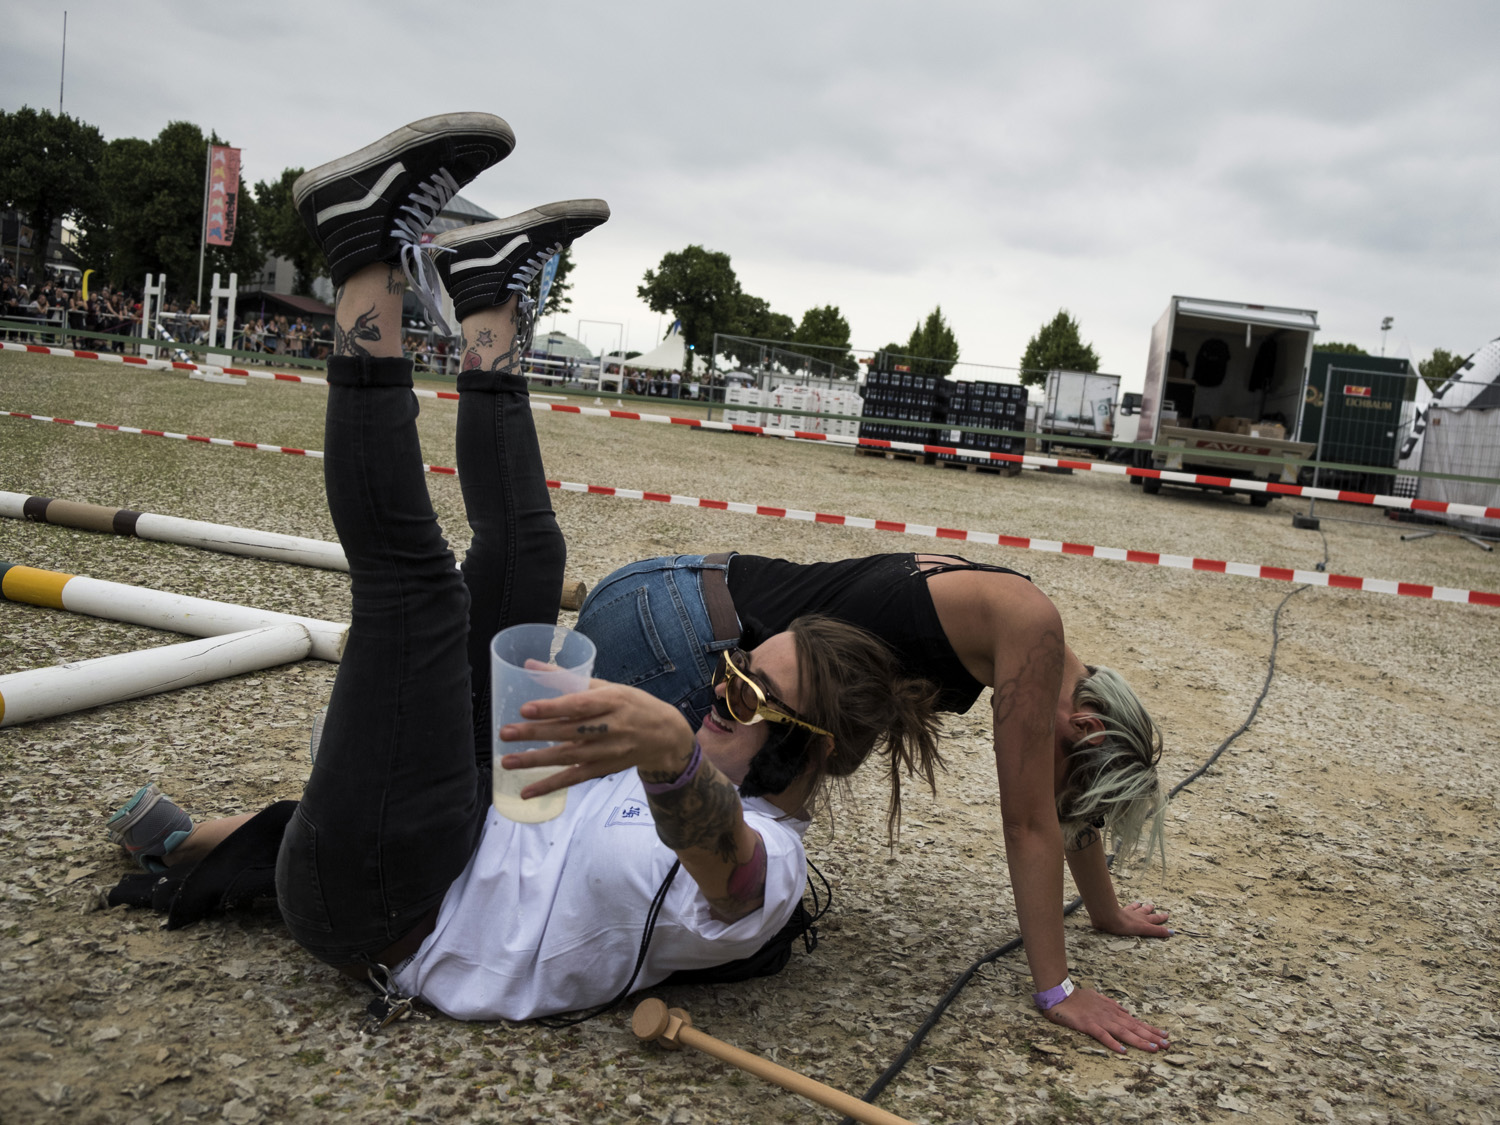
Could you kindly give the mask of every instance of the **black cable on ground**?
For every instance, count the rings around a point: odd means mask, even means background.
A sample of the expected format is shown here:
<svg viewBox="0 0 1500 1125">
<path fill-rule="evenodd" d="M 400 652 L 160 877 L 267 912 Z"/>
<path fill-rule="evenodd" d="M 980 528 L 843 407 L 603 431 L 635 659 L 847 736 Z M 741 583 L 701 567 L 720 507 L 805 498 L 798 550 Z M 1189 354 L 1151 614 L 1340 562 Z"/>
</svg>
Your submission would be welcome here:
<svg viewBox="0 0 1500 1125">
<path fill-rule="evenodd" d="M 1024 943 L 1019 936 L 979 958 L 964 971 L 915 1032 L 897 1057 L 864 1094 L 861 1100 L 871 1104 L 912 1058 L 926 1037 L 953 1001 L 982 967 L 1021 947 Z M 1279 643 L 1279 616 L 1290 598 L 1310 587 L 1301 586 L 1292 590 L 1281 600 L 1273 614 L 1273 638 L 1265 681 L 1244 722 L 1219 745 L 1203 764 L 1172 788 L 1167 796 L 1169 801 L 1213 766 L 1231 744 L 1247 730 L 1254 720 L 1271 686 Z M 1063 912 L 1065 917 L 1075 912 L 1084 902 L 1080 895 L 1068 903 Z M 851 1117 L 845 1117 L 839 1125 L 856 1125 Z M 1325 540 L 1325 566 L 1328 553 Z"/>
</svg>

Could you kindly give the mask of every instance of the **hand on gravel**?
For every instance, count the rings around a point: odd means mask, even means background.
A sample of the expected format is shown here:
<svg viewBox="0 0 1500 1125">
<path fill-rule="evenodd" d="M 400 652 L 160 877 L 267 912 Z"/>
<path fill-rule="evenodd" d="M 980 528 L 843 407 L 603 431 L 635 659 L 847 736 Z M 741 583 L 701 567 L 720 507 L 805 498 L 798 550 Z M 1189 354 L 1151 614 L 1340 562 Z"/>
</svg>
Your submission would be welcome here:
<svg viewBox="0 0 1500 1125">
<path fill-rule="evenodd" d="M 1168 1045 L 1167 1033 L 1136 1018 L 1117 1002 L 1090 989 L 1078 988 L 1067 999 L 1042 1013 L 1052 1022 L 1087 1034 L 1113 1051 L 1124 1053 L 1128 1045 L 1152 1052 L 1166 1049 Z"/>
<path fill-rule="evenodd" d="M 1164 925 L 1170 916 L 1170 912 L 1147 901 L 1121 905 L 1116 916 L 1103 918 L 1091 918 L 1092 927 L 1105 932 L 1124 935 L 1169 938 L 1176 932 Z"/>
</svg>

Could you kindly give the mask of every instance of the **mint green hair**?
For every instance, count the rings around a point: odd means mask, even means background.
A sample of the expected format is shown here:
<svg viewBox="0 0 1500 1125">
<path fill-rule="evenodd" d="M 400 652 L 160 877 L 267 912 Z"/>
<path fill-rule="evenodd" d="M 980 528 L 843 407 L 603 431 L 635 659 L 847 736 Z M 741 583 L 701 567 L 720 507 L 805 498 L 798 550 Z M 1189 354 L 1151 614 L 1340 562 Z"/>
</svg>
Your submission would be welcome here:
<svg viewBox="0 0 1500 1125">
<path fill-rule="evenodd" d="M 1070 749 L 1064 787 L 1056 799 L 1066 847 L 1073 850 L 1087 842 L 1091 830 L 1100 831 L 1119 859 L 1131 854 L 1144 836 L 1148 855 L 1159 853 L 1165 865 L 1164 827 L 1166 799 L 1156 767 L 1162 752 L 1162 733 L 1130 685 L 1117 672 L 1105 667 L 1091 667 L 1075 689 L 1073 706 L 1095 712 L 1103 722 L 1104 728 L 1079 740 Z"/>
</svg>

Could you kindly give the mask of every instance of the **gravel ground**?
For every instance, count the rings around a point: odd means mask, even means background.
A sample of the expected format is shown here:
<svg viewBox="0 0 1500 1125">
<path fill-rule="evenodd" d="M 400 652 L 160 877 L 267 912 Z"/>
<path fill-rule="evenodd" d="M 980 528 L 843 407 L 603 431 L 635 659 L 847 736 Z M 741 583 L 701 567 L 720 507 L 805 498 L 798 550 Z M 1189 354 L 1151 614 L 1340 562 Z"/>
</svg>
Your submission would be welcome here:
<svg viewBox="0 0 1500 1125">
<path fill-rule="evenodd" d="M 1119 873 L 1122 894 L 1168 904 L 1185 933 L 1165 943 L 1094 934 L 1080 917 L 1067 923 L 1074 974 L 1171 1030 L 1171 1054 L 1117 1058 L 1034 1015 L 1021 956 L 1004 957 L 971 983 L 879 1104 L 915 1122 L 1104 1121 L 1495 1122 L 1500 1027 L 1488 985 L 1496 977 L 1496 610 L 1309 587 L 1285 604 L 1274 680 L 1255 724 L 1171 807 L 1167 869 L 1137 863 Z M 0 732 L 0 1120 L 93 1122 L 390 1120 L 750 1122 L 832 1120 L 836 1117 L 701 1055 L 638 1045 L 622 1012 L 560 1034 L 524 1025 L 415 1021 L 373 1040 L 360 1037 L 361 991 L 299 953 L 269 905 L 168 934 L 145 912 L 99 909 L 98 893 L 129 870 L 102 830 L 105 816 L 148 777 L 201 817 L 299 795 L 310 716 L 325 702 L 335 669 L 313 661 Z M 1403 544 L 1398 526 L 1363 508 L 1322 505 L 1323 534 L 1293 530 L 1289 500 L 1258 511 L 1241 499 L 1186 493 L 1149 498 L 1116 477 L 964 473 L 807 444 L 545 413 L 537 418 L 549 474 L 561 479 L 1257 563 L 1329 569 L 1357 575 L 1489 590 L 1500 588 L 1500 560 L 1449 536 Z M 887 852 L 878 783 L 867 778 L 809 834 L 810 851 L 835 888 L 819 948 L 768 981 L 659 992 L 711 1034 L 855 1094 L 869 1086 L 961 970 L 1015 934 L 984 706 L 947 722 L 939 795 L 912 794 L 899 850 Z M 1059 604 L 1077 652 L 1129 674 L 1168 731 L 1167 780 L 1183 778 L 1243 722 L 1265 681 L 1273 611 L 1292 588 L 1276 582 L 966 545 L 966 555 L 1026 570 Z M 0 487 L 330 539 L 318 464 L 301 459 L 0 418 Z M 82 361 L 0 354 L 0 408 L 320 448 L 323 390 L 282 384 L 231 388 Z M 935 546 L 915 537 L 566 493 L 554 498 L 570 547 L 569 574 L 591 584 L 618 565 L 655 553 L 740 549 L 804 560 Z M 348 619 L 345 576 L 0 519 L 0 559 L 337 620 Z M 154 631 L 0 601 L 0 674 L 174 641 Z M 453 464 L 452 403 L 423 401 L 422 428 L 430 461 Z M 456 481 L 434 476 L 429 489 L 458 549 L 467 541 Z"/>
</svg>

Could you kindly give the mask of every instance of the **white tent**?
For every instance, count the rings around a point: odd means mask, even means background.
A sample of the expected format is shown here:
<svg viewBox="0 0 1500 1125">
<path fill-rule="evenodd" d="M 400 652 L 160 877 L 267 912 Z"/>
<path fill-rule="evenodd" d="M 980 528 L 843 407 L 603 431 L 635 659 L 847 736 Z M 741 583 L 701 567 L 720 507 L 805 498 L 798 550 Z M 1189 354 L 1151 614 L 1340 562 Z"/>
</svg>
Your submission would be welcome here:
<svg viewBox="0 0 1500 1125">
<path fill-rule="evenodd" d="M 1472 355 L 1452 378 L 1433 393 L 1427 409 L 1419 415 L 1413 432 L 1419 439 L 1422 471 L 1491 478 L 1492 484 L 1421 478 L 1417 494 L 1421 499 L 1500 508 L 1500 338 L 1496 338 Z M 1500 533 L 1500 520 L 1477 517 L 1446 516 L 1452 524 L 1488 534 Z"/>
<path fill-rule="evenodd" d="M 626 367 L 630 369 L 665 371 L 676 370 L 689 372 L 685 342 L 680 334 L 674 332 L 649 352 L 624 361 Z M 698 357 L 693 356 L 694 365 L 698 363 Z"/>
</svg>

